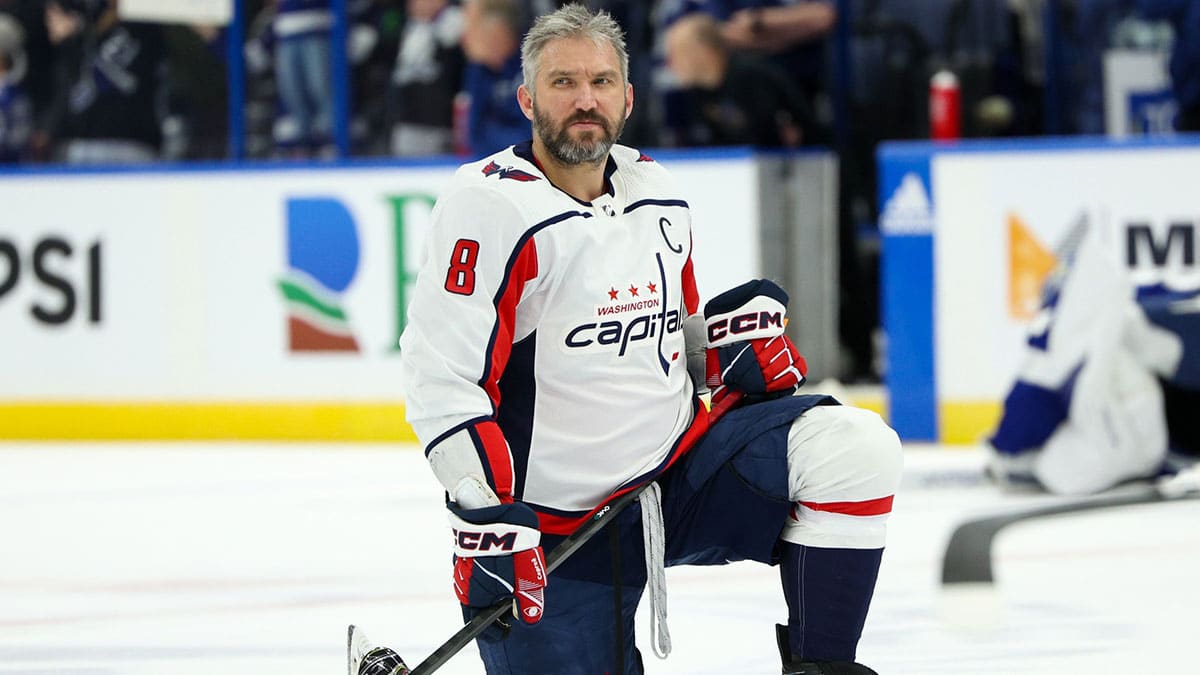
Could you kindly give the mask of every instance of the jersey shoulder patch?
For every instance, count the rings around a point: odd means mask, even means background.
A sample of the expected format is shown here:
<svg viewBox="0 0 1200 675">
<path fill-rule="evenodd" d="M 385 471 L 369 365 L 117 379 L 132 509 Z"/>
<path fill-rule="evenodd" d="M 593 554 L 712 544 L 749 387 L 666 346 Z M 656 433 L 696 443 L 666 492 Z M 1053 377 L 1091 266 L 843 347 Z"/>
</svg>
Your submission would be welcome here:
<svg viewBox="0 0 1200 675">
<path fill-rule="evenodd" d="M 540 180 L 542 178 L 524 170 L 510 166 L 502 166 L 493 159 L 481 169 L 481 173 L 486 177 L 498 176 L 498 180 L 515 180 L 521 182 L 531 182 Z"/>
</svg>

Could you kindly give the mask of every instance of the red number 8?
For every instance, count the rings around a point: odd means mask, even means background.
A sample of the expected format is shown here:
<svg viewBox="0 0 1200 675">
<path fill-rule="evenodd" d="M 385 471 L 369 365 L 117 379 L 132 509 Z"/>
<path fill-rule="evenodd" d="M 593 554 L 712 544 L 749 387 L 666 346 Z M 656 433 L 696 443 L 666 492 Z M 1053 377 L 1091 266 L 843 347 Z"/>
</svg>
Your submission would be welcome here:
<svg viewBox="0 0 1200 675">
<path fill-rule="evenodd" d="M 479 249 L 479 243 L 473 240 L 465 239 L 459 239 L 455 244 L 444 287 L 449 292 L 462 295 L 471 295 L 475 288 L 475 270 Z"/>
</svg>

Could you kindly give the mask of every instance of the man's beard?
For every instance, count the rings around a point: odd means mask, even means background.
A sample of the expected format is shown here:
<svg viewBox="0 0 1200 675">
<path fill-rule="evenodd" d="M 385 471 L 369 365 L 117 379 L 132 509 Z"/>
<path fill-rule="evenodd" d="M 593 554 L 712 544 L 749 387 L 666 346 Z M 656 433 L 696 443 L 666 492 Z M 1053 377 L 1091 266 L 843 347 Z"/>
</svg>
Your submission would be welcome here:
<svg viewBox="0 0 1200 675">
<path fill-rule="evenodd" d="M 551 156 L 563 165 L 598 164 L 605 160 L 611 147 L 622 132 L 625 124 L 624 117 L 617 119 L 614 130 L 611 122 L 596 113 L 580 111 L 571 116 L 555 131 L 553 121 L 534 104 L 534 130 Z M 598 133 L 593 132 L 585 133 L 579 141 L 570 138 L 569 130 L 572 124 L 581 121 L 593 122 L 601 126 Z"/>
</svg>

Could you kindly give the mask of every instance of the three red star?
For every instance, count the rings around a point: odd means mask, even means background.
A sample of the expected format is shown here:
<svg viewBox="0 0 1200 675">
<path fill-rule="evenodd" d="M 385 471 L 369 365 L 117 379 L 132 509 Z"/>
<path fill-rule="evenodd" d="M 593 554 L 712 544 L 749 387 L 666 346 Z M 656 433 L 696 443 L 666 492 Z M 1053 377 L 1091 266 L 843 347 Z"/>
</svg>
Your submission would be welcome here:
<svg viewBox="0 0 1200 675">
<path fill-rule="evenodd" d="M 640 286 L 632 285 L 627 289 L 629 292 L 631 297 L 639 297 Z M 612 286 L 608 292 L 611 301 L 616 301 L 619 297 L 619 291 Z M 646 287 L 651 294 L 657 294 L 657 285 L 652 282 L 647 282 Z"/>
</svg>

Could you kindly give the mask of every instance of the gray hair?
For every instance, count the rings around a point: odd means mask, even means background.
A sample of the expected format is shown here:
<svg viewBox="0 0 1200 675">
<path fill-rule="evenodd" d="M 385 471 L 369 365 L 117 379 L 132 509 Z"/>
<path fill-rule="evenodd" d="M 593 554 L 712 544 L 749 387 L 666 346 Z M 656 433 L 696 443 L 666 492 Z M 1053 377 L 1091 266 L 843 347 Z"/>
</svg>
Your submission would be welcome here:
<svg viewBox="0 0 1200 675">
<path fill-rule="evenodd" d="M 546 45 L 554 39 L 579 37 L 591 39 L 597 45 L 608 43 L 613 47 L 619 60 L 623 82 L 628 83 L 629 60 L 623 30 L 610 14 L 602 10 L 593 13 L 581 3 L 570 3 L 553 12 L 538 17 L 524 38 L 521 49 L 521 59 L 524 84 L 529 90 L 533 90 L 541 55 Z"/>
</svg>

